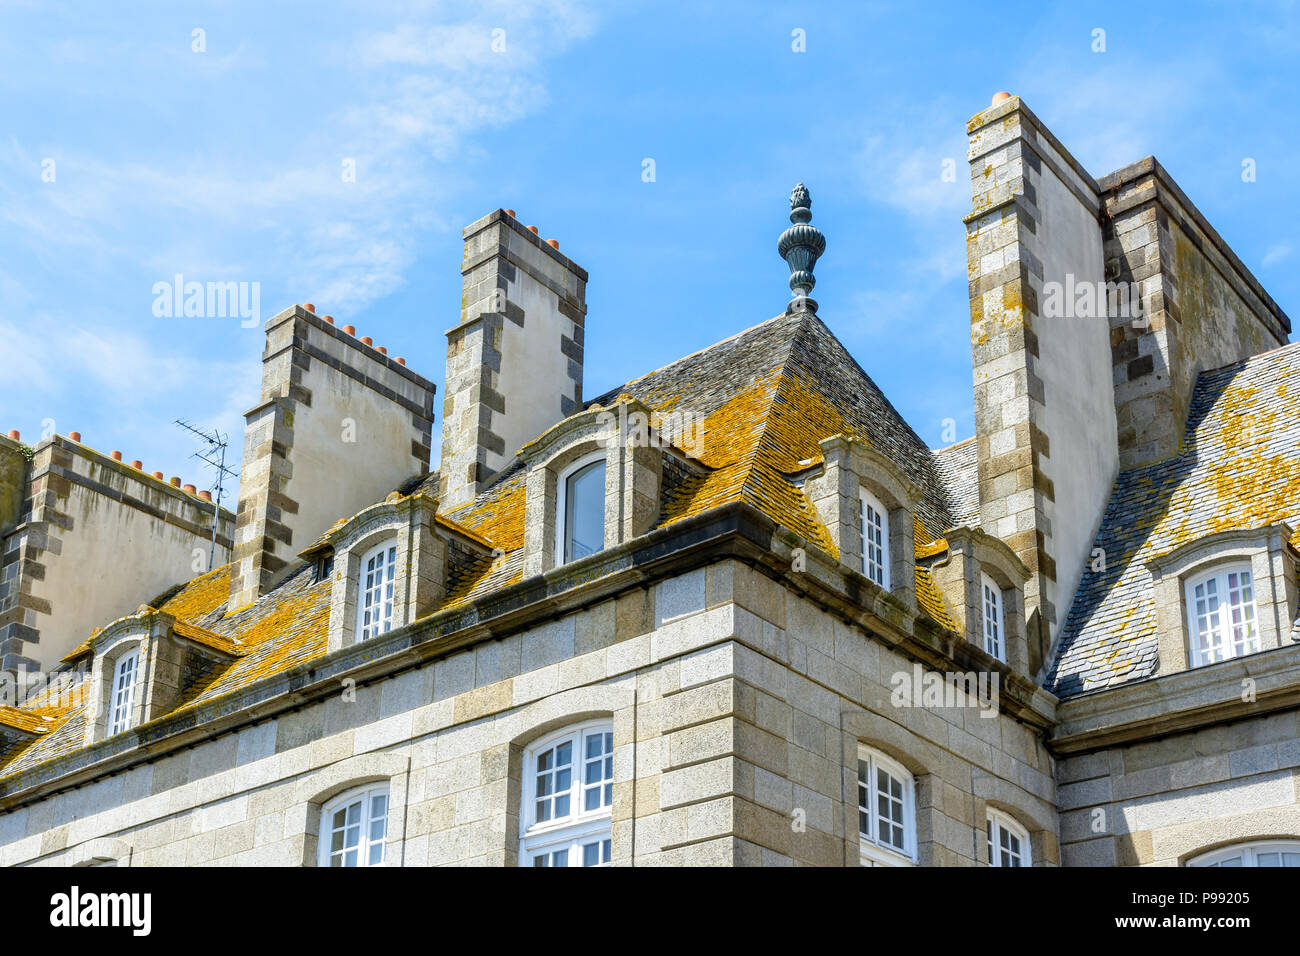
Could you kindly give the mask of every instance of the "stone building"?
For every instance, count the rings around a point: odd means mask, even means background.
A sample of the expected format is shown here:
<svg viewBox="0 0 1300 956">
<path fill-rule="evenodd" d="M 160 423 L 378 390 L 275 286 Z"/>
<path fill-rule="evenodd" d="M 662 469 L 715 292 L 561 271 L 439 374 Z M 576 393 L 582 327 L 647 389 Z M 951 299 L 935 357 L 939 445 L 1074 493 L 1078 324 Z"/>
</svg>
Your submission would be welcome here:
<svg viewBox="0 0 1300 956">
<path fill-rule="evenodd" d="M 433 384 L 309 307 L 291 307 L 268 321 L 261 404 L 248 413 L 239 507 L 225 563 L 197 576 L 115 578 L 116 597 L 81 634 L 7 617 L 5 666 L 46 675 L 38 690 L 0 709 L 0 865 L 30 865 L 1288 865 L 1300 865 L 1300 667 L 1295 524 L 1300 506 L 1300 364 L 1287 317 L 1154 158 L 1095 180 L 1019 99 L 1002 94 L 968 123 L 973 209 L 966 218 L 977 435 L 945 449 L 928 449 L 817 315 L 812 271 L 825 246 L 801 185 L 779 245 L 795 295 L 784 313 L 594 398 L 583 395 L 587 272 L 504 209 L 466 228 L 462 313 L 448 340 L 440 468 L 429 471 Z M 16 465 L 17 443 L 1 448 L 7 608 L 76 605 L 76 588 L 41 589 L 24 550 L 82 525 L 65 519 L 78 443 L 56 437 Z M 114 560 L 68 536 L 58 557 L 94 574 Z"/>
</svg>

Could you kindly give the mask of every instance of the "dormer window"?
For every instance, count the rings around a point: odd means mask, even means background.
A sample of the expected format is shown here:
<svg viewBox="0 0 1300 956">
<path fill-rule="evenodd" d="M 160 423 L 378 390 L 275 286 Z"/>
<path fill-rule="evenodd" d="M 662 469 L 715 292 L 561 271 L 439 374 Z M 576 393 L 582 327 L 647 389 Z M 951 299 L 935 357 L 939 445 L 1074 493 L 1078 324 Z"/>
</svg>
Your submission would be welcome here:
<svg viewBox="0 0 1300 956">
<path fill-rule="evenodd" d="M 388 632 L 392 629 L 394 600 L 394 582 L 396 570 L 397 548 L 396 542 L 388 541 L 368 552 L 362 558 L 358 585 L 359 589 L 357 602 L 358 614 L 356 634 L 358 640 L 365 640 Z"/>
<path fill-rule="evenodd" d="M 139 657 L 139 652 L 137 648 L 122 655 L 117 661 L 113 671 L 108 737 L 128 730 L 132 723 Z"/>
<path fill-rule="evenodd" d="M 1234 564 L 1217 568 L 1208 573 L 1189 579 L 1186 586 L 1186 600 L 1191 638 L 1192 666 L 1201 666 L 1257 652 L 1261 649 L 1258 630 L 1252 574 L 1249 565 Z"/>
<path fill-rule="evenodd" d="M 889 559 L 889 522 L 887 510 L 875 496 L 863 487 L 859 496 L 860 569 L 864 575 L 886 590 L 890 588 Z"/>
<path fill-rule="evenodd" d="M 980 574 L 982 598 L 984 649 L 996 659 L 1006 662 L 1006 653 L 1005 622 L 1001 590 L 995 581 L 985 572 Z"/>
<path fill-rule="evenodd" d="M 604 453 L 581 458 L 560 476 L 559 512 L 556 523 L 558 534 L 556 553 L 560 563 L 567 563 L 595 553 L 604 547 L 605 529 L 606 465 Z"/>
</svg>

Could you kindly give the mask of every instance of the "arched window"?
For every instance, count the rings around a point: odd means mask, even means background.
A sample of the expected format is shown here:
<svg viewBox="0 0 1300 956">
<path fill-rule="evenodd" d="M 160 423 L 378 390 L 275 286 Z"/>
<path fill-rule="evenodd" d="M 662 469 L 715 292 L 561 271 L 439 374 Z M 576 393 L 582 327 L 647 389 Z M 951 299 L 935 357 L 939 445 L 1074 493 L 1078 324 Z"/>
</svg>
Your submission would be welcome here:
<svg viewBox="0 0 1300 956">
<path fill-rule="evenodd" d="M 1186 601 L 1193 666 L 1201 666 L 1260 651 L 1252 575 L 1248 564 L 1222 565 L 1209 572 L 1189 579 L 1186 586 Z"/>
<path fill-rule="evenodd" d="M 1006 648 L 1005 619 L 1001 589 L 988 574 L 981 572 L 981 589 L 982 595 L 984 648 L 989 654 L 1002 661 L 1006 661 Z"/>
<path fill-rule="evenodd" d="M 139 652 L 138 648 L 122 654 L 116 662 L 110 687 L 110 708 L 107 735 L 112 736 L 130 728 L 134 718 L 134 707 L 138 674 Z"/>
<path fill-rule="evenodd" d="M 329 801 L 322 809 L 318 841 L 318 865 L 322 867 L 360 867 L 383 865 L 387 834 L 389 799 L 389 784 L 383 783 L 370 785 L 349 791 Z"/>
<path fill-rule="evenodd" d="M 392 627 L 397 546 L 395 541 L 388 541 L 371 550 L 362 556 L 359 569 L 358 584 L 356 640 L 363 641 L 390 631 Z"/>
<path fill-rule="evenodd" d="M 558 479 L 559 493 L 557 520 L 556 564 L 563 564 L 603 550 L 605 529 L 605 483 L 606 461 L 602 452 L 581 459 L 562 472 Z"/>
<path fill-rule="evenodd" d="M 1025 867 L 1031 865 L 1029 836 L 1026 830 L 1007 814 L 991 809 L 987 813 L 986 829 L 989 865 L 1000 867 Z"/>
<path fill-rule="evenodd" d="M 866 866 L 912 866 L 916 860 L 915 786 L 912 775 L 900 764 L 880 752 L 864 747 L 859 750 L 858 788 L 860 863 Z"/>
<path fill-rule="evenodd" d="M 598 721 L 569 728 L 538 743 L 525 752 L 523 805 L 521 815 L 520 864 L 533 867 L 609 865 L 611 858 L 613 760 L 612 727 L 610 721 Z"/>
<path fill-rule="evenodd" d="M 1300 867 L 1300 840 L 1279 840 L 1244 843 L 1218 849 L 1189 860 L 1187 865 L 1197 867 Z"/>
<path fill-rule="evenodd" d="M 859 521 L 861 568 L 863 574 L 886 590 L 890 589 L 889 548 L 889 531 L 888 512 L 874 495 L 862 488 L 860 492 L 860 508 Z"/>
</svg>

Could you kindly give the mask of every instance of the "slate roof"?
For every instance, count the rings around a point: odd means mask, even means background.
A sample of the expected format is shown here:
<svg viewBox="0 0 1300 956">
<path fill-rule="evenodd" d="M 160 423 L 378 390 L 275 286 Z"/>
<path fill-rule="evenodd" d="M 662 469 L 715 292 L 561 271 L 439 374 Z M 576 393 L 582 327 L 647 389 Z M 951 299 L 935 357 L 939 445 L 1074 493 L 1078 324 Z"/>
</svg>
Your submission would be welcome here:
<svg viewBox="0 0 1300 956">
<path fill-rule="evenodd" d="M 819 440 L 837 433 L 862 439 L 888 457 L 922 493 L 916 516 L 918 553 L 928 556 L 944 549 L 941 533 L 954 524 L 953 500 L 965 515 L 967 490 L 959 486 L 955 499 L 945 480 L 959 456 L 946 451 L 946 464 L 924 444 L 819 318 L 807 315 L 782 315 L 612 390 L 585 406 L 605 405 L 623 394 L 633 395 L 657 413 L 686 412 L 703 419 L 702 441 L 691 449 L 701 468 L 669 471 L 664 480 L 660 525 L 668 525 L 722 504 L 746 500 L 780 524 L 836 555 L 839 551 L 793 476 L 820 459 Z M 330 581 L 318 581 L 310 561 L 249 607 L 226 616 L 230 568 L 221 567 L 158 597 L 152 606 L 175 617 L 190 638 L 224 656 L 188 689 L 174 713 L 199 706 L 326 653 Z M 486 558 L 453 550 L 444 610 L 521 580 L 526 471 L 517 463 L 496 478 L 474 502 L 444 517 L 494 547 L 498 555 Z M 81 746 L 87 714 L 52 695 L 30 701 L 23 710 L 57 719 L 39 739 L 0 756 L 0 777 L 29 769 Z M 916 585 L 920 608 L 946 627 L 957 627 L 927 569 L 918 566 Z M 436 493 L 436 472 L 407 481 L 399 494 Z"/>
<path fill-rule="evenodd" d="M 977 438 L 973 437 L 934 452 L 939 473 L 949 493 L 949 504 L 954 526 L 965 527 L 978 527 L 980 522 L 980 510 L 977 460 L 978 445 Z"/>
<path fill-rule="evenodd" d="M 1106 571 L 1085 573 L 1064 626 L 1056 659 L 1045 684 L 1060 697 L 1150 677 L 1157 667 L 1156 615 L 1152 580 L 1145 563 L 1200 537 L 1227 530 L 1256 529 L 1285 520 L 1295 528 L 1300 515 L 1300 342 L 1215 370 L 1201 373 L 1194 390 L 1180 453 L 1169 459 L 1119 474 L 1094 545 L 1105 552 Z"/>
</svg>

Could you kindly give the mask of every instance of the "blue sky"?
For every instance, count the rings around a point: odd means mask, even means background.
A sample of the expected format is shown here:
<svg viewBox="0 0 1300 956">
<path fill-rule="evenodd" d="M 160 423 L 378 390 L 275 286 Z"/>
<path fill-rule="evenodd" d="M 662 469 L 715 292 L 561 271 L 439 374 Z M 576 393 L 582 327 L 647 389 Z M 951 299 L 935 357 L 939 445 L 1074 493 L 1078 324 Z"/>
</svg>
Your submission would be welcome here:
<svg viewBox="0 0 1300 956">
<path fill-rule="evenodd" d="M 263 333 L 234 319 L 155 317 L 153 286 L 181 272 L 187 280 L 259 282 L 262 320 L 292 303 L 311 301 L 442 385 L 446 330 L 458 320 L 462 226 L 497 207 L 511 207 L 590 271 L 585 390 L 591 396 L 783 311 L 788 272 L 774 250 L 794 183 L 806 181 L 829 248 L 817 268 L 820 314 L 928 443 L 943 445 L 943 420 L 955 419 L 959 440 L 973 433 L 963 216 L 969 209 L 964 123 L 1003 88 L 1021 96 L 1095 176 L 1154 153 L 1284 309 L 1300 317 L 1300 108 L 1300 13 L 1295 4 L 1034 4 L 550 2 L 64 3 L 0 1 L 0 344 L 0 427 L 37 440 L 46 424 L 207 488 L 210 476 L 188 456 L 195 447 L 170 421 L 181 416 L 231 432 L 237 459 L 244 411 L 256 402 Z M 1242 182 L 1242 159 L 1255 159 L 1257 181 Z M 957 160 L 957 182 L 942 181 L 947 158 Z M 792 51 L 793 30 L 805 31 L 806 53 Z M 655 160 L 655 182 L 642 181 L 643 159 Z M 1105 52 L 1092 51 L 1096 28 L 1105 30 Z M 504 52 L 492 50 L 493 30 L 504 30 Z M 341 175 L 345 159 L 355 160 L 355 182 Z"/>
</svg>

